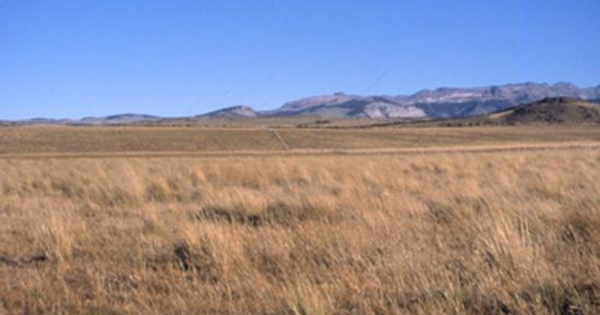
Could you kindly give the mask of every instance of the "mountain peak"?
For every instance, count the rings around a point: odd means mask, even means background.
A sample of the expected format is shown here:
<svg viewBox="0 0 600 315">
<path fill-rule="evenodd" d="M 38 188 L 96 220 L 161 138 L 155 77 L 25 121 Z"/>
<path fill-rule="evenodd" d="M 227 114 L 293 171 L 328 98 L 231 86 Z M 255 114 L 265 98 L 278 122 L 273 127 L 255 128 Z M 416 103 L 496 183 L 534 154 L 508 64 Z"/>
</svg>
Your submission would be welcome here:
<svg viewBox="0 0 600 315">
<path fill-rule="evenodd" d="M 300 99 L 298 100 L 289 102 L 283 105 L 279 110 L 289 112 L 294 112 L 306 110 L 318 106 L 327 106 L 340 104 L 355 99 L 362 97 L 358 96 L 348 95 L 342 92 L 338 92 L 331 95 L 322 95 Z"/>
<path fill-rule="evenodd" d="M 236 105 L 211 112 L 198 116 L 203 117 L 236 118 L 250 118 L 258 116 L 257 112 L 251 107 L 246 105 Z"/>
</svg>

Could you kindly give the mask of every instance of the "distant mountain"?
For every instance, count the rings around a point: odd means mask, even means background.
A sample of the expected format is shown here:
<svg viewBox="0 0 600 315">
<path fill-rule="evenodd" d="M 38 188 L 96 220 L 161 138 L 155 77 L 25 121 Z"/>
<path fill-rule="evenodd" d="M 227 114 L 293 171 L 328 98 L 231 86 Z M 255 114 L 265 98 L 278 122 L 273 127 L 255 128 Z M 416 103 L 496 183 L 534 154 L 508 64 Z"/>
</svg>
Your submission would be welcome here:
<svg viewBox="0 0 600 315">
<path fill-rule="evenodd" d="M 423 90 L 408 96 L 390 96 L 368 97 L 347 95 L 340 93 L 303 99 L 285 104 L 271 115 L 316 115 L 330 117 L 410 118 L 424 118 L 435 119 L 476 116 L 501 110 L 551 97 L 568 97 L 588 100 L 600 99 L 600 86 L 586 89 L 581 89 L 570 83 L 558 83 L 553 85 L 532 83 L 523 83 L 498 86 L 493 86 L 473 88 L 441 88 L 434 90 Z"/>
<path fill-rule="evenodd" d="M 78 121 L 73 122 L 79 124 L 94 125 L 110 125 L 131 124 L 158 121 L 162 119 L 161 117 L 151 115 L 139 114 L 132 114 L 128 113 L 126 114 L 122 114 L 114 115 L 103 117 L 86 117 Z"/>
<path fill-rule="evenodd" d="M 496 125 L 533 124 L 600 124 L 600 104 L 590 102 L 572 98 L 562 97 L 548 98 L 538 101 L 514 107 L 501 111 L 486 115 L 479 116 L 460 119 L 445 120 L 444 124 L 461 126 L 466 125 L 473 125 L 492 124 Z"/>
<path fill-rule="evenodd" d="M 327 118 L 425 118 L 427 116 L 423 110 L 414 106 L 400 104 L 390 99 L 383 97 L 354 97 L 338 103 L 315 104 L 293 112 L 282 110 L 277 114 L 291 115 L 312 115 Z"/>
<path fill-rule="evenodd" d="M 423 118 L 427 117 L 426 113 L 421 109 L 414 106 L 401 104 L 389 98 L 383 97 L 370 97 L 352 96 L 339 93 L 333 95 L 319 96 L 292 102 L 285 104 L 278 110 L 269 115 L 312 115 L 327 118 Z"/>
<path fill-rule="evenodd" d="M 43 125 L 65 125 L 74 122 L 73 120 L 67 119 L 53 119 L 38 117 L 40 118 L 35 118 L 14 122 L 13 121 L 9 122 L 7 121 L 6 123 L 14 124 L 15 123 L 36 124 Z"/>
<path fill-rule="evenodd" d="M 286 103 L 276 111 L 280 113 L 291 114 L 300 113 L 306 110 L 309 110 L 314 107 L 333 106 L 345 103 L 354 100 L 362 98 L 361 96 L 351 95 L 347 95 L 341 92 L 339 92 L 332 95 L 325 95 L 310 97 Z"/>
<path fill-rule="evenodd" d="M 4 125 L 8 124 L 12 125 L 17 124 L 59 125 L 125 125 L 161 121 L 163 118 L 156 116 L 141 114 L 119 114 L 103 117 L 86 117 L 78 120 L 70 119 L 58 119 L 38 118 L 16 121 L 4 121 Z"/>
<path fill-rule="evenodd" d="M 157 123 L 167 123 L 193 120 L 197 118 L 215 118 L 242 119 L 258 117 L 301 116 L 312 116 L 326 118 L 370 118 L 374 119 L 391 118 L 398 118 L 410 120 L 424 120 L 472 117 L 497 112 L 521 105 L 539 101 L 548 98 L 566 97 L 600 103 L 600 87 L 581 88 L 569 83 L 545 84 L 547 83 L 526 83 L 468 88 L 440 88 L 433 90 L 423 90 L 411 95 L 383 96 L 364 96 L 339 93 L 309 97 L 289 102 L 276 109 L 267 111 L 256 111 L 248 106 L 234 106 L 192 117 L 168 118 L 139 114 L 125 114 L 102 117 L 89 117 L 78 120 L 56 120 L 40 118 L 15 122 L 3 122 L 3 124 L 64 124 L 87 125 L 108 125 Z"/>
<path fill-rule="evenodd" d="M 235 106 L 222 109 L 197 116 L 195 117 L 203 117 L 224 118 L 250 118 L 257 117 L 258 113 L 248 106 L 238 105 L 240 106 Z"/>
</svg>

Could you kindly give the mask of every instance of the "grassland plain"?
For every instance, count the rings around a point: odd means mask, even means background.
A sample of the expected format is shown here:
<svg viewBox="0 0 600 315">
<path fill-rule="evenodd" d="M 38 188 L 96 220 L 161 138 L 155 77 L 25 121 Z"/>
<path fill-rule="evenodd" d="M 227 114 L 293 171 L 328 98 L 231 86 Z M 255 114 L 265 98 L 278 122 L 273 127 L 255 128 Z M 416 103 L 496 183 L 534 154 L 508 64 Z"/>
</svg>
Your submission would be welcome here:
<svg viewBox="0 0 600 315">
<path fill-rule="evenodd" d="M 265 127 L 239 128 L 189 127 L 51 127 L 26 126 L 24 127 L 0 127 L 0 156 L 67 155 L 81 155 L 158 154 L 167 155 L 216 153 L 255 152 L 265 152 L 282 151 L 287 147 L 292 150 L 343 150 L 420 148 L 507 144 L 552 143 L 574 141 L 600 141 L 600 127 L 547 126 L 533 126 L 450 128 L 434 127 L 412 128 L 408 127 L 360 129 L 349 128 L 333 129 L 311 129 L 287 128 L 275 129 L 287 145 L 282 144 L 272 129 Z"/>
<path fill-rule="evenodd" d="M 439 154 L 434 156 L 325 156 L 161 158 L 0 159 L 0 314 L 600 314 L 600 181 L 600 153 L 594 150 L 572 151 Z"/>
</svg>

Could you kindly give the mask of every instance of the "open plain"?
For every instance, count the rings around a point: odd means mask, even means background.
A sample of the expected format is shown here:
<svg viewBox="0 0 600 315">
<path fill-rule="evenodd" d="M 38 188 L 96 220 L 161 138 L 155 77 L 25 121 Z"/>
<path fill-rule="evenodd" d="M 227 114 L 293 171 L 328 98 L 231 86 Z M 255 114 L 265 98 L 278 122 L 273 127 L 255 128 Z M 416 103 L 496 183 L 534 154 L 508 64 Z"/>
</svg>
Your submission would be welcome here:
<svg viewBox="0 0 600 315">
<path fill-rule="evenodd" d="M 177 127 L 23 127 L 0 127 L 0 315 L 9 314 L 531 314 L 600 314 L 600 128 L 591 126 L 518 126 L 451 128 L 435 127 L 355 128 Z"/>
</svg>

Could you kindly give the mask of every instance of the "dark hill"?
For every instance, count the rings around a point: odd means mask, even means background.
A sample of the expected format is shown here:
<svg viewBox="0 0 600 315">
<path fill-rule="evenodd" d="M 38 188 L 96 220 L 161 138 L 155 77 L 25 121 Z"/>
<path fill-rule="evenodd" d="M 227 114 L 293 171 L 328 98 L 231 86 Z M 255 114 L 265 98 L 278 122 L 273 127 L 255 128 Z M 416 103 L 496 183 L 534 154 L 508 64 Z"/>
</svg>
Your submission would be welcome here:
<svg viewBox="0 0 600 315">
<path fill-rule="evenodd" d="M 549 98 L 523 106 L 519 106 L 510 110 L 490 115 L 490 118 L 495 118 L 508 124 L 539 123 L 557 123 L 570 124 L 593 123 L 600 123 L 600 106 L 596 104 L 576 99 L 564 98 Z"/>
<path fill-rule="evenodd" d="M 441 122 L 443 125 L 450 126 L 496 125 L 531 124 L 600 124 L 600 105 L 595 103 L 573 98 L 558 97 L 556 98 L 546 98 L 540 101 L 514 107 L 487 115 L 461 119 L 453 119 Z"/>
</svg>

